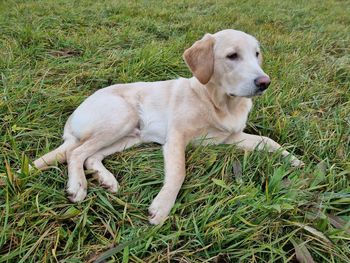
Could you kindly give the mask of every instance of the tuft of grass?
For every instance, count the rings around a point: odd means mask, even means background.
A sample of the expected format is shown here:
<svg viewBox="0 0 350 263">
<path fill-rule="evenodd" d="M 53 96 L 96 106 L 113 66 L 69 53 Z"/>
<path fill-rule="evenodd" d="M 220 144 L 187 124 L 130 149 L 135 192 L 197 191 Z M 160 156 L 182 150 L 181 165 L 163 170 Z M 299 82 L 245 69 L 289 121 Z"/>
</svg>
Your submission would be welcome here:
<svg viewBox="0 0 350 263">
<path fill-rule="evenodd" d="M 296 262 L 350 262 L 350 109 L 349 4 L 345 1 L 233 1 L 87 1 L 16 1 L 10 0 L 0 2 L 0 143 L 0 262 L 129 262 Z M 69 203 L 65 195 L 66 167 L 60 165 L 48 171 L 28 173 L 28 163 L 59 145 L 64 123 L 73 110 L 91 93 L 113 83 L 165 80 L 190 75 L 181 56 L 183 51 L 206 32 L 214 32 L 226 28 L 240 29 L 256 36 L 261 41 L 265 60 L 265 70 L 273 79 L 271 87 L 264 97 L 257 98 L 247 126 L 247 132 L 269 136 L 293 151 L 306 163 L 306 168 L 294 170 L 279 155 L 260 152 L 244 153 L 231 146 L 187 148 L 187 178 L 168 220 L 160 227 L 149 226 L 147 219 L 147 208 L 161 187 L 163 176 L 163 160 L 160 147 L 152 144 L 128 150 L 110 157 L 104 162 L 117 176 L 122 188 L 118 194 L 109 194 L 90 178 L 87 200 L 79 204 Z M 14 172 L 21 167 L 23 173 Z"/>
</svg>

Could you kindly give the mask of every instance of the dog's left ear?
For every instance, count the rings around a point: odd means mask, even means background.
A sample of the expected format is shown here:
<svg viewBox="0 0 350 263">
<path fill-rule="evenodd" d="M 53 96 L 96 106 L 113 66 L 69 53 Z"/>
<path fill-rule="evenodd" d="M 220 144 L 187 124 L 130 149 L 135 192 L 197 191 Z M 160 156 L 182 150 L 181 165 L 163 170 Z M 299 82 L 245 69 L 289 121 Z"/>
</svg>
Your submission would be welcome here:
<svg viewBox="0 0 350 263">
<path fill-rule="evenodd" d="M 189 48 L 184 52 L 183 57 L 186 63 L 195 77 L 203 84 L 207 84 L 212 76 L 214 71 L 214 52 L 213 47 L 215 41 L 211 34 L 206 34 L 201 40 L 197 41 Z"/>
</svg>

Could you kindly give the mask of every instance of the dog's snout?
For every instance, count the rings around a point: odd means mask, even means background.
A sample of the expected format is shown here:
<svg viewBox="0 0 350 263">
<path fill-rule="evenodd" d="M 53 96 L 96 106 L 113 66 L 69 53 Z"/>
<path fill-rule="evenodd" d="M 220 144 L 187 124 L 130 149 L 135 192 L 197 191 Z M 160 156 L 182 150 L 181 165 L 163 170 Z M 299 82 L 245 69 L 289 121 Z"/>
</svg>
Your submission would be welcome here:
<svg viewBox="0 0 350 263">
<path fill-rule="evenodd" d="M 263 91 L 267 89 L 271 82 L 270 78 L 267 76 L 263 76 L 256 78 L 254 81 L 255 85 L 258 87 L 259 91 Z"/>
</svg>

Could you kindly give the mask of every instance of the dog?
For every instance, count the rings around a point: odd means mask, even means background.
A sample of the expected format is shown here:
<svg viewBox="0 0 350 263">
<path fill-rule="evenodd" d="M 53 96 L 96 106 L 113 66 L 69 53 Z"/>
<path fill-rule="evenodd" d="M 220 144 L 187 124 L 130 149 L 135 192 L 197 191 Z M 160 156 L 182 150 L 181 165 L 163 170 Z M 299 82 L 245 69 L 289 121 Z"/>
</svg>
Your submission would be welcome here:
<svg viewBox="0 0 350 263">
<path fill-rule="evenodd" d="M 221 144 L 234 144 L 239 148 L 246 150 L 265 149 L 272 152 L 280 149 L 282 156 L 287 157 L 293 166 L 303 166 L 303 162 L 291 154 L 270 138 L 248 134 L 243 131 L 246 125 L 248 114 L 252 107 L 252 97 L 263 94 L 270 84 L 270 78 L 261 68 L 262 56 L 258 41 L 252 36 L 241 31 L 226 29 L 213 34 L 206 34 L 183 53 L 183 58 L 194 77 L 163 81 L 117 84 L 98 90 L 84 101 L 72 114 L 65 125 L 62 145 L 33 162 L 36 169 L 45 170 L 57 161 L 61 163 L 68 161 L 68 177 L 67 192 L 72 203 L 82 201 L 87 195 L 87 182 L 83 168 L 93 170 L 101 185 L 113 193 L 117 192 L 119 185 L 113 174 L 104 167 L 102 160 L 107 156 L 145 142 L 155 142 L 162 145 L 165 164 L 165 177 L 163 186 L 149 208 L 149 223 L 160 224 L 166 219 L 174 203 L 185 178 L 185 148 L 188 143 Z"/>
</svg>

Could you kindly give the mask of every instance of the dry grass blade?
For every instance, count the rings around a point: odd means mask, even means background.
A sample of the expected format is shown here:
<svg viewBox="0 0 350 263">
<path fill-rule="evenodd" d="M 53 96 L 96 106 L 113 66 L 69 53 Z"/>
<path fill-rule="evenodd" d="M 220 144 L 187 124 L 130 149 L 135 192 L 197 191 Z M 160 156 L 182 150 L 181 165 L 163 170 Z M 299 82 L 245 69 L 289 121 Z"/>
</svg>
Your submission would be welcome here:
<svg viewBox="0 0 350 263">
<path fill-rule="evenodd" d="M 64 49 L 62 50 L 51 50 L 47 53 L 50 54 L 51 56 L 58 57 L 71 57 L 81 55 L 81 51 L 77 50 L 74 50 Z"/>
<path fill-rule="evenodd" d="M 315 262 L 306 246 L 305 247 L 305 242 L 298 242 L 298 243 L 293 239 L 291 239 L 293 245 L 295 250 L 296 259 L 301 263 L 313 263 Z"/>
<path fill-rule="evenodd" d="M 339 229 L 343 229 L 346 233 L 350 234 L 350 229 L 349 222 L 347 222 L 341 218 L 332 214 L 326 214 L 331 224 L 335 227 Z"/>
<path fill-rule="evenodd" d="M 310 226 L 306 225 L 302 223 L 296 222 L 290 222 L 293 224 L 300 227 L 309 232 L 320 239 L 324 241 L 329 245 L 332 245 L 332 243 L 321 231 L 317 230 L 314 228 Z"/>
<path fill-rule="evenodd" d="M 235 177 L 236 182 L 240 183 L 241 181 L 242 183 L 242 178 L 243 174 L 242 167 L 241 163 L 237 160 L 236 159 L 233 163 L 233 167 L 232 168 L 234 177 Z"/>
</svg>

